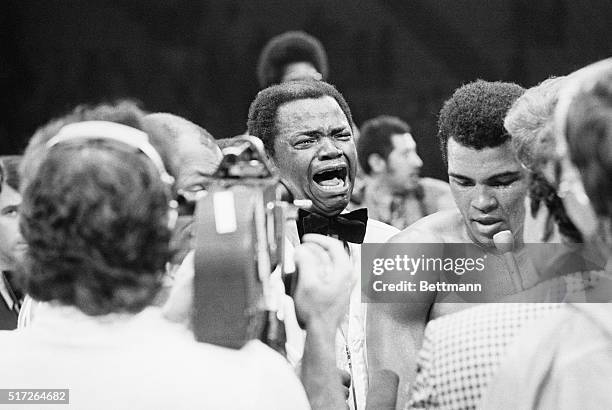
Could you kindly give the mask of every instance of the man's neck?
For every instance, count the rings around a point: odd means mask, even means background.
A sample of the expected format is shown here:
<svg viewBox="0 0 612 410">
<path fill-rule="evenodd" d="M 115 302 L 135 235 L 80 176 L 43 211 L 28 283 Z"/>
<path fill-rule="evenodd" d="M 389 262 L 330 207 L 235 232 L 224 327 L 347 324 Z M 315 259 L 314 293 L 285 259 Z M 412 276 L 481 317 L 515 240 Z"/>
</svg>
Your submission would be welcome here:
<svg viewBox="0 0 612 410">
<path fill-rule="evenodd" d="M 372 176 L 369 182 L 370 185 L 375 188 L 376 192 L 382 192 L 386 193 L 393 194 L 393 190 L 389 182 L 389 177 L 384 173 L 380 173 Z"/>
</svg>

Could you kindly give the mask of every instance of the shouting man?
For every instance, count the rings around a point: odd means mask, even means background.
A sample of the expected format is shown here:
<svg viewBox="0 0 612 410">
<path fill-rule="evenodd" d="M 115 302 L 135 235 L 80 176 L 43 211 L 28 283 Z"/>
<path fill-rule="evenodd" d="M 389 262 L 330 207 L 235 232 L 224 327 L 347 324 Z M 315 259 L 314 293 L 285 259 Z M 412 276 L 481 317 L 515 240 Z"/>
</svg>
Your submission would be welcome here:
<svg viewBox="0 0 612 410">
<path fill-rule="evenodd" d="M 297 245 L 302 236 L 310 232 L 320 233 L 343 240 L 353 262 L 355 274 L 358 278 L 360 270 L 360 244 L 366 242 L 384 242 L 398 230 L 375 220 L 368 220 L 366 209 L 361 209 L 348 213 L 342 213 L 347 206 L 353 189 L 357 163 L 357 157 L 352 128 L 352 119 L 349 107 L 342 95 L 333 86 L 321 81 L 295 81 L 280 84 L 260 91 L 249 109 L 248 132 L 262 140 L 268 155 L 279 170 L 282 180 L 296 199 L 308 199 L 312 201 L 311 212 L 301 211 L 294 231 L 289 234 L 289 241 Z M 364 408 L 368 381 L 366 369 L 365 344 L 365 306 L 360 303 L 359 287 L 355 287 L 347 312 L 348 316 L 341 326 L 337 351 L 339 365 L 352 374 L 351 405 Z"/>
</svg>

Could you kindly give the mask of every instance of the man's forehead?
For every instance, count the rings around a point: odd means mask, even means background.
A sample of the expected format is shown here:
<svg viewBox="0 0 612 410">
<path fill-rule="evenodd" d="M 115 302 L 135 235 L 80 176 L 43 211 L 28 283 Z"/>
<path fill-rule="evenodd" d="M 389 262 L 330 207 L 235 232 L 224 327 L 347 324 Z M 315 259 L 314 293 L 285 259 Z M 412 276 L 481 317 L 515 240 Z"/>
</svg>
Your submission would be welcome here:
<svg viewBox="0 0 612 410">
<path fill-rule="evenodd" d="M 401 134 L 392 134 L 391 139 L 394 149 L 412 149 L 416 147 L 416 143 L 411 133 L 405 133 Z"/>
<path fill-rule="evenodd" d="M 19 205 L 22 199 L 20 193 L 5 183 L 1 186 L 0 199 L 0 207 L 10 206 L 15 205 Z"/>
<path fill-rule="evenodd" d="M 177 152 L 179 163 L 179 171 L 178 186 L 181 187 L 181 181 L 187 178 L 199 177 L 202 175 L 211 175 L 217 168 L 222 158 L 221 150 L 213 143 L 206 140 L 202 140 L 199 135 L 193 134 L 191 135 L 183 135 L 178 139 L 177 148 Z"/>
<path fill-rule="evenodd" d="M 475 179 L 485 179 L 497 175 L 512 172 L 522 172 L 523 168 L 516 157 L 515 153 L 509 141 L 497 147 L 488 147 L 478 150 L 463 145 L 450 138 L 448 144 L 448 174 L 456 174 Z"/>
<path fill-rule="evenodd" d="M 286 102 L 280 105 L 277 111 L 276 120 L 277 126 L 281 127 L 286 126 L 296 126 L 306 123 L 312 123 L 312 125 L 319 123 L 324 124 L 331 121 L 343 120 L 348 126 L 348 121 L 338 102 L 332 96 L 324 96 L 316 98 L 307 98 L 294 100 Z"/>
<path fill-rule="evenodd" d="M 305 61 L 298 61 L 290 63 L 285 66 L 282 82 L 310 79 L 321 80 L 322 76 L 321 75 L 314 66 L 314 65 L 309 62 Z"/>
</svg>

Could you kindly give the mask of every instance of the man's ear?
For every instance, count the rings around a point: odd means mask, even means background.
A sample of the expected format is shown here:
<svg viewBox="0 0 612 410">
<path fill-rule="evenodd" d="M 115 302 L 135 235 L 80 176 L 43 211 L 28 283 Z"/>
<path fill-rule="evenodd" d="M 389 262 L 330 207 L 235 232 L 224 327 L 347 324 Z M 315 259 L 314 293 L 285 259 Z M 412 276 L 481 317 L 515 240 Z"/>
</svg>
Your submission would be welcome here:
<svg viewBox="0 0 612 410">
<path fill-rule="evenodd" d="M 380 155 L 376 153 L 373 153 L 369 155 L 368 159 L 368 163 L 372 171 L 372 173 L 382 173 L 386 171 L 386 162 Z"/>
</svg>

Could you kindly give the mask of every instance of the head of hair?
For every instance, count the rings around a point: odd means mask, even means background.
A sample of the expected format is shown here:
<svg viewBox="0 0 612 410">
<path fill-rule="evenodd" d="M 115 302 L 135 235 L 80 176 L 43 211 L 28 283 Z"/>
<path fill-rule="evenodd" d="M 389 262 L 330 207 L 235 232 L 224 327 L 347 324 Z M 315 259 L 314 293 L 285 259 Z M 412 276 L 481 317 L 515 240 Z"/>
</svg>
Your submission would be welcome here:
<svg viewBox="0 0 612 410">
<path fill-rule="evenodd" d="M 340 92 L 333 86 L 322 81 L 307 80 L 303 81 L 294 81 L 278 84 L 267 88 L 259 92 L 250 106 L 249 110 L 247 126 L 249 134 L 261 139 L 268 155 L 274 157 L 274 144 L 277 131 L 276 127 L 277 113 L 280 106 L 288 102 L 305 99 L 316 99 L 328 96 L 334 98 L 347 118 L 349 124 L 353 123 L 352 117 L 348 104 Z"/>
<path fill-rule="evenodd" d="M 19 168 L 22 158 L 22 156 L 16 155 L 9 156 L 0 156 L 0 174 L 4 175 L 0 180 L 18 192 L 20 183 Z"/>
<path fill-rule="evenodd" d="M 281 82 L 285 67 L 289 64 L 295 62 L 307 62 L 313 65 L 318 72 L 322 75 L 322 79 L 326 82 L 328 75 L 328 59 L 324 48 L 319 40 L 312 36 L 302 31 L 288 31 L 272 38 L 268 42 L 261 51 L 257 66 L 257 75 L 260 87 L 262 89 Z"/>
<path fill-rule="evenodd" d="M 381 115 L 364 122 L 360 130 L 360 137 L 357 143 L 357 150 L 359 163 L 365 173 L 369 175 L 372 171 L 368 161 L 370 155 L 377 154 L 385 160 L 393 150 L 393 143 L 390 136 L 397 134 L 405 134 L 411 131 L 410 126 L 399 118 L 394 116 Z"/>
<path fill-rule="evenodd" d="M 573 96 L 569 105 L 565 119 L 565 128 L 570 157 L 580 172 L 586 192 L 596 213 L 609 218 L 612 214 L 612 59 L 606 64 L 600 65 L 598 69 L 589 74 L 582 80 L 582 84 Z"/>
<path fill-rule="evenodd" d="M 511 136 L 512 144 L 521 163 L 535 171 L 551 158 L 554 151 L 555 141 L 553 132 L 554 114 L 560 91 L 565 83 L 566 77 L 559 77 L 545 80 L 536 86 L 526 90 L 524 94 L 517 99 L 509 110 L 504 121 L 504 126 Z"/>
<path fill-rule="evenodd" d="M 20 170 L 22 179 L 26 180 L 35 170 L 40 161 L 30 157 L 46 154 L 45 143 L 56 135 L 63 126 L 72 123 L 87 121 L 108 121 L 126 125 L 141 130 L 146 130 L 142 120 L 147 113 L 135 102 L 130 100 L 121 100 L 111 103 L 103 103 L 95 105 L 81 104 L 68 113 L 58 118 L 52 120 L 37 129 L 28 144 Z M 178 168 L 178 162 L 171 142 L 160 133 L 149 133 L 150 143 L 156 148 L 162 159 L 167 170 L 171 175 L 176 176 Z"/>
<path fill-rule="evenodd" d="M 478 150 L 489 147 L 495 147 L 505 144 L 510 137 L 503 124 L 507 111 L 517 98 L 521 96 L 525 90 L 517 84 L 502 82 L 489 82 L 480 80 L 459 87 L 444 104 L 440 112 L 438 123 L 438 137 L 444 160 L 447 161 L 447 153 L 448 139 L 452 138 L 463 146 Z"/>
<path fill-rule="evenodd" d="M 543 175 L 543 166 L 554 157 L 555 139 L 553 132 L 554 114 L 560 91 L 565 83 L 566 77 L 546 79 L 536 86 L 528 89 L 514 103 L 508 112 L 504 121 L 504 126 L 511 136 L 511 141 L 518 158 L 530 171 L 529 196 L 531 202 L 530 206 L 532 215 L 537 212 L 541 202 L 547 207 L 551 216 L 557 225 L 561 234 L 570 241 L 581 242 L 583 237 L 569 217 L 562 200 L 558 195 L 555 186 Z"/>
<path fill-rule="evenodd" d="M 20 229 L 29 246 L 25 256 L 25 285 L 28 293 L 36 300 L 51 301 L 73 306 L 90 315 L 100 315 L 116 312 L 137 312 L 151 303 L 160 287 L 165 265 L 171 256 L 169 244 L 170 230 L 167 225 L 169 193 L 168 186 L 161 180 L 159 170 L 149 158 L 136 152 L 134 148 L 113 140 L 100 139 L 60 143 L 48 149 L 46 144 L 63 126 L 72 123 L 93 120 L 117 122 L 142 130 L 142 112 L 130 103 L 123 102 L 115 105 L 106 104 L 94 107 L 81 106 L 66 116 L 56 120 L 38 130 L 25 152 L 22 169 L 26 170 L 22 188 L 23 200 L 21 210 Z M 171 153 L 163 143 L 151 137 L 150 142 L 159 153 L 168 169 Z"/>
</svg>

